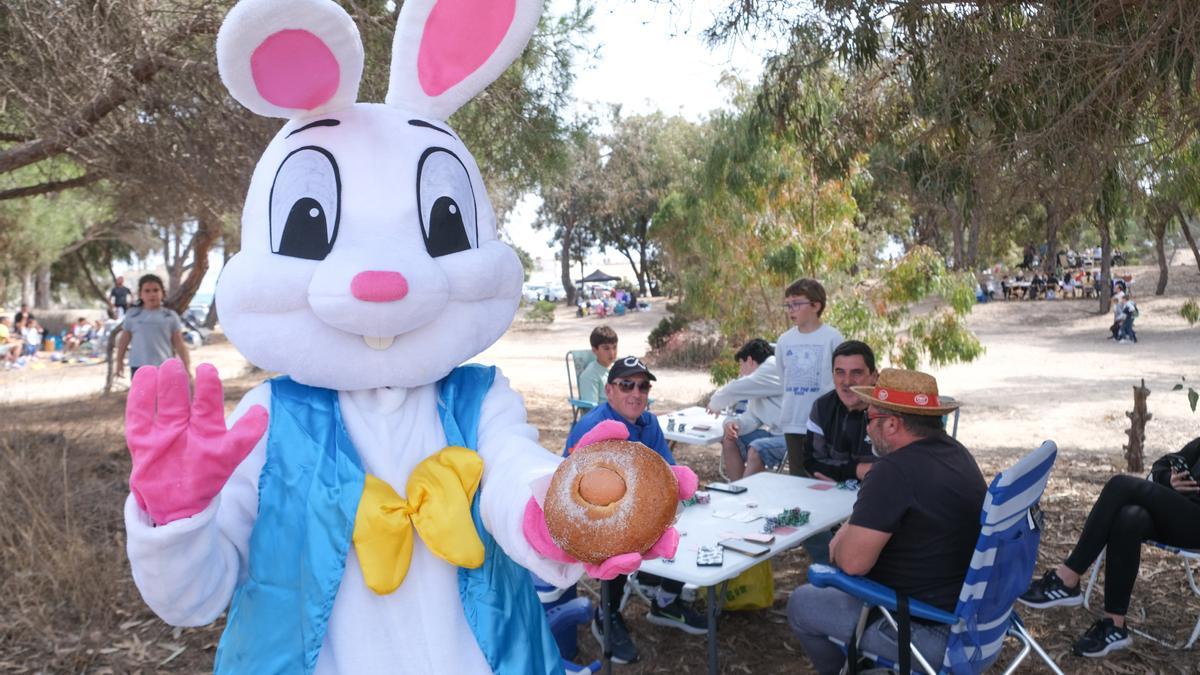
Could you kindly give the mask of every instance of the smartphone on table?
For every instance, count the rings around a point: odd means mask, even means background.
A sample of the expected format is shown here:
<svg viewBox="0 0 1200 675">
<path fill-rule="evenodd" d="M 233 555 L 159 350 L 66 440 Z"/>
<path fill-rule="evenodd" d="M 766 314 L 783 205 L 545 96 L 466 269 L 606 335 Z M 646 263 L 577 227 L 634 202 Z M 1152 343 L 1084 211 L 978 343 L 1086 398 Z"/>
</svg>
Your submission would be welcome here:
<svg viewBox="0 0 1200 675">
<path fill-rule="evenodd" d="M 737 485 L 729 483 L 716 482 L 714 483 L 709 483 L 706 489 L 713 491 L 717 491 L 732 494 L 740 494 L 746 492 L 747 488 L 741 485 Z"/>
</svg>

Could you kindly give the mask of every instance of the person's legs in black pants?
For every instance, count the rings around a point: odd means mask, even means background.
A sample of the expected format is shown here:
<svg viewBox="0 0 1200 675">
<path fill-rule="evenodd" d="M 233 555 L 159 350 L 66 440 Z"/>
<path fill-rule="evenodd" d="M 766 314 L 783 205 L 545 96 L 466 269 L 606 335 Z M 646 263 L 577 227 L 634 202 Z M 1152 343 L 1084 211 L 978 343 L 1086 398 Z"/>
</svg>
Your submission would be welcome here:
<svg viewBox="0 0 1200 675">
<path fill-rule="evenodd" d="M 789 471 L 790 475 L 807 477 L 807 473 L 804 468 L 803 461 L 803 446 L 805 435 L 794 433 L 785 433 L 785 441 L 786 445 Z"/>
</svg>

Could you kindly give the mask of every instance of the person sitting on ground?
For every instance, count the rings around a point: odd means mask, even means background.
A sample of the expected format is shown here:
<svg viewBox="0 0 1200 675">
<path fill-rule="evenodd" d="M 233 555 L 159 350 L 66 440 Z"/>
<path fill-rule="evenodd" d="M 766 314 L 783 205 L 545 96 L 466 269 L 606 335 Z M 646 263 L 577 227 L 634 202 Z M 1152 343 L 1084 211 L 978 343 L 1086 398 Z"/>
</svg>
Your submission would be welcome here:
<svg viewBox="0 0 1200 675">
<path fill-rule="evenodd" d="M 16 314 L 13 321 L 16 328 L 19 329 L 23 328 L 28 320 L 35 318 L 27 303 L 22 303 L 19 310 Z"/>
<path fill-rule="evenodd" d="M 965 447 L 945 433 L 942 417 L 958 406 L 939 399 L 936 379 L 918 371 L 883 369 L 876 384 L 852 389 L 867 402 L 867 432 L 879 457 L 864 480 L 848 523 L 837 532 L 830 545 L 831 560 L 846 573 L 870 578 L 916 600 L 953 613 L 976 543 L 987 485 L 973 457 Z M 863 602 L 833 587 L 819 588 L 806 583 L 791 594 L 787 607 L 789 624 L 819 674 L 838 674 L 847 657 L 829 636 L 847 643 L 857 626 Z M 912 644 L 932 663 L 941 663 L 950 629 L 913 620 L 911 627 Z M 896 661 L 896 632 L 880 617 L 867 625 L 860 644 L 863 650 Z"/>
<path fill-rule="evenodd" d="M 587 432 L 604 420 L 622 421 L 629 433 L 628 440 L 641 443 L 658 454 L 670 465 L 676 464 L 656 417 L 646 410 L 652 383 L 656 378 L 637 356 L 627 356 L 616 361 L 609 371 L 606 393 L 607 400 L 583 416 L 574 426 L 568 436 L 563 455 L 567 455 Z M 638 582 L 651 598 L 651 608 L 645 619 L 651 623 L 675 628 L 691 634 L 701 635 L 707 633 L 707 618 L 679 600 L 684 583 L 638 572 Z M 623 574 L 608 583 L 611 614 L 612 636 L 610 643 L 613 661 L 620 664 L 635 663 L 640 657 L 619 610 L 627 579 Z M 603 622 L 598 609 L 592 623 L 592 633 L 603 644 Z"/>
<path fill-rule="evenodd" d="M 722 443 L 722 458 L 726 477 L 731 481 L 780 465 L 786 455 L 786 443 L 779 425 L 783 389 L 773 349 L 765 339 L 755 338 L 744 344 L 735 355 L 739 368 L 739 377 L 711 395 L 708 407 L 710 413 L 718 412 L 744 400 L 747 404 L 744 412 L 725 421 Z"/>
<path fill-rule="evenodd" d="M 92 336 L 92 326 L 85 317 L 78 317 L 77 321 L 71 327 L 66 333 L 64 337 L 64 354 L 70 354 L 77 350 L 83 343 L 88 341 Z"/>
<path fill-rule="evenodd" d="M 578 375 L 579 399 L 599 404 L 607 401 L 605 392 L 610 367 L 616 359 L 618 342 L 618 337 L 614 330 L 606 325 L 595 327 L 590 336 L 591 349 L 596 358 Z"/>
<path fill-rule="evenodd" d="M 1080 587 L 1081 577 L 1105 549 L 1104 614 L 1073 644 L 1073 653 L 1079 656 L 1100 657 L 1129 646 L 1132 642 L 1125 620 L 1139 567 L 1142 543 L 1149 540 L 1184 548 L 1200 548 L 1200 528 L 1195 527 L 1200 517 L 1200 487 L 1194 477 L 1200 474 L 1200 438 L 1195 438 L 1176 453 L 1165 455 L 1153 464 L 1149 480 L 1127 475 L 1118 475 L 1109 479 L 1087 516 L 1077 543 L 1064 562 L 1033 582 L 1019 600 L 1030 607 L 1078 606 L 1084 603 Z"/>
<path fill-rule="evenodd" d="M 0 359 L 4 364 L 6 368 L 11 368 L 20 354 L 23 341 L 13 335 L 10 318 L 6 316 L 0 318 Z"/>
<path fill-rule="evenodd" d="M 31 315 L 26 314 L 26 318 L 24 321 L 21 331 L 24 341 L 23 355 L 37 358 L 37 353 L 42 345 L 43 332 L 40 326 Z"/>
</svg>

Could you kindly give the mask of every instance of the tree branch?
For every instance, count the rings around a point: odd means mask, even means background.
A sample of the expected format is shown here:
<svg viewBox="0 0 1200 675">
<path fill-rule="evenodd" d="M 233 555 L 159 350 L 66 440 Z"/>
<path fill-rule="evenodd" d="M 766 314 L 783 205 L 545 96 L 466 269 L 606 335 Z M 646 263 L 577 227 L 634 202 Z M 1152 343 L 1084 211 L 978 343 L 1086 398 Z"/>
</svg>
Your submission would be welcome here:
<svg viewBox="0 0 1200 675">
<path fill-rule="evenodd" d="M 86 174 L 79 177 L 62 181 L 52 181 L 36 185 L 0 191 L 0 201 L 33 196 L 66 190 L 87 185 L 98 181 L 101 176 L 93 174 Z"/>
</svg>

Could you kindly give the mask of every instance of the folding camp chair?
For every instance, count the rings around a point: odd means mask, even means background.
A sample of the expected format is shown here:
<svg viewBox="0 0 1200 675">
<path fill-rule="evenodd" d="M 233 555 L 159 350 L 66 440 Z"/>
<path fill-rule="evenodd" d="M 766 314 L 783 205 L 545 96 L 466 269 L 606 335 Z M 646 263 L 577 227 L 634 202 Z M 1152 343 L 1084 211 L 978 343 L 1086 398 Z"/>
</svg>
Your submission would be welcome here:
<svg viewBox="0 0 1200 675">
<path fill-rule="evenodd" d="M 590 363 L 596 360 L 596 355 L 589 349 L 584 350 L 571 350 L 566 353 L 564 358 L 567 372 L 569 393 L 568 401 L 572 408 L 573 422 L 578 420 L 581 413 L 592 409 L 597 405 L 597 401 L 589 401 L 579 398 L 580 393 L 579 376 Z"/>
<path fill-rule="evenodd" d="M 1200 586 L 1198 586 L 1192 566 L 1194 562 L 1200 561 L 1200 551 L 1179 548 L 1153 541 L 1145 541 L 1146 544 L 1179 556 L 1183 564 L 1189 586 L 1195 596 L 1200 598 Z M 1200 637 L 1200 617 L 1199 615 L 1188 639 L 1176 641 L 1153 635 L 1128 625 L 1127 629 L 1145 638 L 1174 649 L 1191 649 Z M 1086 608 L 1091 609 L 1090 598 L 1106 553 L 1106 548 L 1093 565 L 1083 597 L 1083 603 Z"/>
<path fill-rule="evenodd" d="M 979 673 L 999 655 L 1005 636 L 1012 636 L 1022 643 L 1021 650 L 1004 672 L 1011 674 L 1033 649 L 1052 671 L 1061 675 L 1062 671 L 1029 634 L 1012 606 L 1031 578 L 1040 539 L 1040 513 L 1037 506 L 1056 458 L 1057 448 L 1053 441 L 1046 441 L 1037 449 L 997 476 L 989 487 L 983 508 L 980 535 L 953 614 L 918 601 L 908 602 L 909 616 L 952 626 L 941 668 L 934 669 L 918 650 L 910 649 L 912 661 L 925 673 Z M 873 607 L 877 608 L 892 627 L 902 632 L 893 612 L 901 615 L 896 591 L 868 579 L 851 576 L 829 566 L 815 565 L 809 569 L 809 581 L 817 587 L 834 587 L 866 602 L 853 643 L 858 645 Z M 896 664 L 875 654 L 863 653 L 883 667 L 898 668 Z"/>
</svg>

